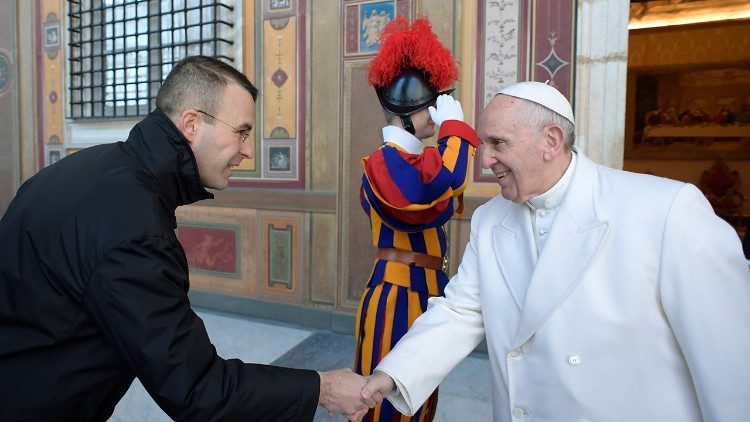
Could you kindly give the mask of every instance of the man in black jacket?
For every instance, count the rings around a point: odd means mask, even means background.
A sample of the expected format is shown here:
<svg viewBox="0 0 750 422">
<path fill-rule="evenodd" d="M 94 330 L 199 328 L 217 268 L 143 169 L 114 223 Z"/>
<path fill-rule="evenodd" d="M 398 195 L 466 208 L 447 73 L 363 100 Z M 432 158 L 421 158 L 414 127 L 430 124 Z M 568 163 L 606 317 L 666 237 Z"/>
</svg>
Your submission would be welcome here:
<svg viewBox="0 0 750 422">
<path fill-rule="evenodd" d="M 187 258 L 175 234 L 175 208 L 214 196 L 204 188 L 225 189 L 233 168 L 254 154 L 253 141 L 247 137 L 254 123 L 257 90 L 241 72 L 218 60 L 199 56 L 185 59 L 175 65 L 157 95 L 155 110 L 133 128 L 127 141 L 90 147 L 45 168 L 21 186 L 0 223 L 0 420 L 106 420 L 137 376 L 153 399 L 174 420 L 214 420 L 293 421 L 311 420 L 319 403 L 329 411 L 353 414 L 366 407 L 358 400 L 364 380 L 349 370 L 322 372 L 243 363 L 218 357 L 200 318 L 192 311 L 187 294 L 189 286 Z"/>
</svg>

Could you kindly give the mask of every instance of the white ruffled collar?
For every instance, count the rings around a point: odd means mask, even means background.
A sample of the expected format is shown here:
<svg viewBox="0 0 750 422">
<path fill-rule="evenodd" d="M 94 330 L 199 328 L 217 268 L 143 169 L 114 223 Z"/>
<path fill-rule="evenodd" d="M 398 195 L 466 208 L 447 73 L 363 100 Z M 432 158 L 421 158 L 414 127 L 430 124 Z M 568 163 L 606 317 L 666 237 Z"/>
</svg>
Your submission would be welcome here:
<svg viewBox="0 0 750 422">
<path fill-rule="evenodd" d="M 399 127 L 391 125 L 382 128 L 382 131 L 384 143 L 388 142 L 393 143 L 412 154 L 419 154 L 424 150 L 424 145 L 420 140 L 410 133 Z"/>
</svg>

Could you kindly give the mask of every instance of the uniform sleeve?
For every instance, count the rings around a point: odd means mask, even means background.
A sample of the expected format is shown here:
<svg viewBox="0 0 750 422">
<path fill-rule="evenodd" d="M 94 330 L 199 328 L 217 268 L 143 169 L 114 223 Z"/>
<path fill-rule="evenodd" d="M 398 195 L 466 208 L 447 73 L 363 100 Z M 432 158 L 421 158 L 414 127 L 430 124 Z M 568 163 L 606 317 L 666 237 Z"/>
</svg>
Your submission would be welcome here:
<svg viewBox="0 0 750 422">
<path fill-rule="evenodd" d="M 676 196 L 669 213 L 665 230 L 661 261 L 660 286 L 661 299 L 666 316 L 687 363 L 696 391 L 704 420 L 713 421 L 745 420 L 750 412 L 750 366 L 747 362 L 750 350 L 750 275 L 737 234 L 729 225 L 715 215 L 709 204 L 697 188 L 686 184 Z"/>
<path fill-rule="evenodd" d="M 427 311 L 419 317 L 391 351 L 381 361 L 375 369 L 387 374 L 393 378 L 397 389 L 387 397 L 400 412 L 410 415 L 415 413 L 450 372 L 484 339 L 485 333 L 480 301 L 478 279 L 477 238 L 474 226 L 467 246 L 457 273 L 446 286 L 445 297 L 433 297 L 429 299 Z"/>
<path fill-rule="evenodd" d="M 316 410 L 319 393 L 319 376 L 315 371 L 301 370 L 244 363 L 236 359 L 225 360 L 219 357 L 209 339 L 203 321 L 192 311 L 187 294 L 187 266 L 180 244 L 158 237 L 146 237 L 121 244 L 105 256 L 98 265 L 86 288 L 84 304 L 101 329 L 120 352 L 122 358 L 133 370 L 153 399 L 174 420 L 235 420 L 272 421 L 285 420 L 294 421 L 311 420 Z"/>
<path fill-rule="evenodd" d="M 457 120 L 450 120 L 443 123 L 440 130 L 437 147 L 426 147 L 421 154 L 411 154 L 393 147 L 385 146 L 363 160 L 364 174 L 362 182 L 361 200 L 369 202 L 363 206 L 372 208 L 382 217 L 386 224 L 399 230 L 412 231 L 443 225 L 454 213 L 453 198 L 459 198 L 458 215 L 462 212 L 462 194 L 468 183 L 471 160 L 479 143 L 476 133 L 469 125 Z"/>
</svg>

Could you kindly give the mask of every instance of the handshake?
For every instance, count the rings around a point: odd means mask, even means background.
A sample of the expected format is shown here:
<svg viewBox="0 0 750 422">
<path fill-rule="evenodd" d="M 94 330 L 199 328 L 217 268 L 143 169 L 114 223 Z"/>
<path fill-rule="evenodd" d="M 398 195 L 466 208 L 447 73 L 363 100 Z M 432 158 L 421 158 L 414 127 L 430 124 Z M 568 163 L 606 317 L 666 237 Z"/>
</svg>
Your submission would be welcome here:
<svg viewBox="0 0 750 422">
<path fill-rule="evenodd" d="M 377 371 L 367 377 L 363 377 L 347 369 L 339 369 L 320 373 L 320 389 L 319 404 L 325 408 L 330 414 L 340 413 L 345 416 L 351 421 L 360 421 L 367 411 L 382 402 L 383 398 L 396 386 L 393 379 L 385 373 Z"/>
</svg>

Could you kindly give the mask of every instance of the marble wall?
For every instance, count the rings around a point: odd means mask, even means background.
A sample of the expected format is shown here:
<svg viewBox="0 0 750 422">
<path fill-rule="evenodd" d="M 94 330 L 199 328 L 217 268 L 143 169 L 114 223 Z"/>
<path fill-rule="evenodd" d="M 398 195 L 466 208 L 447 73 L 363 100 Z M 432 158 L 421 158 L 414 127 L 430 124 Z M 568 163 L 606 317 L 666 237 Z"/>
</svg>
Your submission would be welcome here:
<svg viewBox="0 0 750 422">
<path fill-rule="evenodd" d="M 574 109 L 576 120 L 576 144 L 594 161 L 616 168 L 622 168 L 622 154 L 624 142 L 623 132 L 624 128 L 626 66 L 628 47 L 627 28 L 629 12 L 628 2 L 616 2 L 605 0 L 586 0 L 578 2 L 578 11 L 576 63 L 576 85 Z"/>
</svg>

